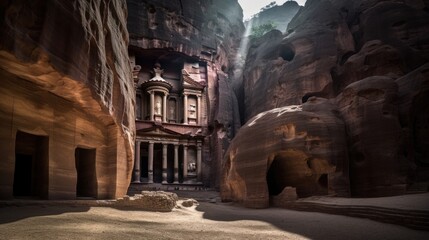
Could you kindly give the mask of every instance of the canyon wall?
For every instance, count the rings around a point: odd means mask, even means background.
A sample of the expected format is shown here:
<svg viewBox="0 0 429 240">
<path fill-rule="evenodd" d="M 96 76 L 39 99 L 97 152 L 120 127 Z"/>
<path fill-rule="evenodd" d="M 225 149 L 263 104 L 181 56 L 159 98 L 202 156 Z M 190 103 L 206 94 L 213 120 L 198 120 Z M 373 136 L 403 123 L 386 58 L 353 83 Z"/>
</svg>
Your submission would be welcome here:
<svg viewBox="0 0 429 240">
<path fill-rule="evenodd" d="M 108 198 L 121 197 L 126 193 L 131 175 L 134 151 L 134 91 L 127 49 L 128 35 L 126 24 L 127 11 L 125 1 L 118 0 L 106 1 L 66 1 L 39 0 L 30 2 L 16 1 L 2 1 L 0 11 L 1 20 L 0 36 L 0 73 L 2 80 L 0 84 L 1 98 L 0 114 L 1 122 L 0 133 L 2 158 L 0 160 L 0 198 L 9 198 L 20 195 L 54 199 L 71 199 L 81 196 L 85 197 Z M 92 166 L 84 167 L 79 159 L 92 159 Z M 88 175 L 97 176 L 86 187 L 84 182 Z"/>
<path fill-rule="evenodd" d="M 293 1 L 287 1 L 282 5 L 278 6 L 278 5 L 262 10 L 257 14 L 250 19 L 245 22 L 246 27 L 255 27 L 259 26 L 263 24 L 272 23 L 276 29 L 282 32 L 285 32 L 289 23 L 301 7 L 299 6 L 297 2 Z"/>
<path fill-rule="evenodd" d="M 323 140 L 320 146 L 322 152 L 329 153 L 325 148 L 337 149 L 337 132 L 345 131 L 343 142 L 347 143 L 345 147 L 341 145 L 342 162 L 328 153 L 324 158 L 337 172 L 346 171 L 341 178 L 342 186 L 347 186 L 348 190 L 337 193 L 328 189 L 338 187 L 338 181 L 331 180 L 328 172 L 328 183 L 316 181 L 321 175 L 310 166 L 314 155 L 308 149 L 299 157 L 283 157 L 281 166 L 295 166 L 301 161 L 308 163 L 298 172 L 314 180 L 305 182 L 304 186 L 286 174 L 279 180 L 283 186 L 295 187 L 299 197 L 322 194 L 319 186 L 327 186 L 327 193 L 364 197 L 386 196 L 428 190 L 429 172 L 427 149 L 428 141 L 423 137 L 427 132 L 428 115 L 422 103 L 428 99 L 428 77 L 427 64 L 429 60 L 429 14 L 427 1 L 379 1 L 371 0 L 353 1 L 333 0 L 309 1 L 298 12 L 289 24 L 285 35 L 275 29 L 259 38 L 251 40 L 242 78 L 237 79 L 237 88 L 243 93 L 239 103 L 247 123 L 233 141 L 225 157 L 224 172 L 221 191 L 223 199 L 243 202 L 250 207 L 266 207 L 269 201 L 267 191 L 271 187 L 270 180 L 271 151 L 274 146 L 283 145 L 280 149 L 299 151 L 313 141 L 315 136 Z M 276 140 L 278 127 L 277 118 L 282 118 L 285 126 L 291 124 L 296 127 L 295 132 L 307 132 L 314 122 L 301 121 L 297 126 L 297 119 L 303 112 L 279 114 L 271 118 L 263 117 L 257 122 L 265 125 L 251 131 L 248 123 L 292 105 L 303 108 L 316 99 L 327 99 L 333 106 L 329 108 L 320 107 L 319 111 L 324 114 L 335 114 L 338 123 L 326 126 L 328 140 L 315 131 L 298 148 L 293 141 Z M 261 152 L 257 154 L 244 146 L 254 140 L 254 147 Z M 275 152 L 282 152 L 276 147 Z"/>
</svg>

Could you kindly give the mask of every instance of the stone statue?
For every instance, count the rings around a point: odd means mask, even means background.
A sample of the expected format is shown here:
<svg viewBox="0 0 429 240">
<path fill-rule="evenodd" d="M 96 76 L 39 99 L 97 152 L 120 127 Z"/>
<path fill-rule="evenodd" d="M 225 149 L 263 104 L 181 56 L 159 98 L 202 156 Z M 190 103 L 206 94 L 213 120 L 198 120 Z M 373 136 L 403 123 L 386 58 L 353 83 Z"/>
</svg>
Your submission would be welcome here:
<svg viewBox="0 0 429 240">
<path fill-rule="evenodd" d="M 190 104 L 189 107 L 189 117 L 195 117 L 196 115 L 196 106 L 194 104 Z"/>
<path fill-rule="evenodd" d="M 155 105 L 155 113 L 161 115 L 161 102 L 159 101 L 157 101 Z"/>
</svg>

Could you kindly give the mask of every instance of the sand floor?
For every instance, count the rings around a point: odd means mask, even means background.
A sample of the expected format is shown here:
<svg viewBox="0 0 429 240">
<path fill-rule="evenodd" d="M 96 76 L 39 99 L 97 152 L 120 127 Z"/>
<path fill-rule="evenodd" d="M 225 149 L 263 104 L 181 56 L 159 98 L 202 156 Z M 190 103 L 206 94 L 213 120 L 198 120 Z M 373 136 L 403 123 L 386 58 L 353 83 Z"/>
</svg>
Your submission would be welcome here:
<svg viewBox="0 0 429 240">
<path fill-rule="evenodd" d="M 275 208 L 255 210 L 224 203 L 211 203 L 203 202 L 196 206 L 188 208 L 182 207 L 168 213 L 142 211 L 135 209 L 118 209 L 106 207 L 40 205 L 32 206 L 9 206 L 0 208 L 0 239 L 378 239 L 429 239 L 429 232 L 413 230 L 400 226 L 376 222 L 371 220 L 311 212 L 301 212 Z"/>
</svg>

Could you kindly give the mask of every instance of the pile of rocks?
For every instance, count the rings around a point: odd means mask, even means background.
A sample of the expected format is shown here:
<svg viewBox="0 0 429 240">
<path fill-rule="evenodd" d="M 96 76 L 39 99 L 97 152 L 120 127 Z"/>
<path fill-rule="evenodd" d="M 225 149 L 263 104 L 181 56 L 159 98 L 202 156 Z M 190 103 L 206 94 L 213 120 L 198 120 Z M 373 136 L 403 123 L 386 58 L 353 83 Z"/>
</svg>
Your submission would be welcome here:
<svg viewBox="0 0 429 240">
<path fill-rule="evenodd" d="M 172 211 L 176 204 L 178 200 L 177 194 L 169 192 L 159 191 L 142 191 L 141 194 L 137 194 L 131 197 L 129 196 L 125 196 L 117 200 L 114 204 L 115 206 L 124 207 L 135 207 L 144 210 L 153 211 L 168 212 Z"/>
</svg>

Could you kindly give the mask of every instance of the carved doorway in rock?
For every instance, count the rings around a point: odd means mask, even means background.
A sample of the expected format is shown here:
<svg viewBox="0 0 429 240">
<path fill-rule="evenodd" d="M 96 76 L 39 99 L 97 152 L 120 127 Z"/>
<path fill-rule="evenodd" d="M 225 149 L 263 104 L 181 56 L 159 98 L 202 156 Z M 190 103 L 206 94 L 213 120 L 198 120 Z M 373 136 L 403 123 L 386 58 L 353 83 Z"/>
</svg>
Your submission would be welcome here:
<svg viewBox="0 0 429 240">
<path fill-rule="evenodd" d="M 18 131 L 16 135 L 15 154 L 15 165 L 13 189 L 13 193 L 14 197 L 25 197 L 48 198 L 48 176 L 49 170 L 48 165 L 49 159 L 48 155 L 49 145 L 49 138 L 44 136 L 40 136 L 29 134 L 24 132 Z"/>
<path fill-rule="evenodd" d="M 75 165 L 77 173 L 76 197 L 81 198 L 97 198 L 97 189 L 96 166 L 96 150 L 92 149 L 76 148 L 75 151 Z"/>
<path fill-rule="evenodd" d="M 143 142 L 142 144 L 141 142 L 140 151 L 141 155 L 140 156 L 140 170 L 141 168 L 140 175 L 140 180 L 143 182 L 148 182 L 149 177 L 148 179 L 149 166 L 148 168 L 149 160 L 148 155 L 149 143 L 145 142 Z"/>
<path fill-rule="evenodd" d="M 172 144 L 168 144 L 167 153 L 167 182 L 169 183 L 173 183 L 174 181 L 174 145 Z"/>
</svg>

